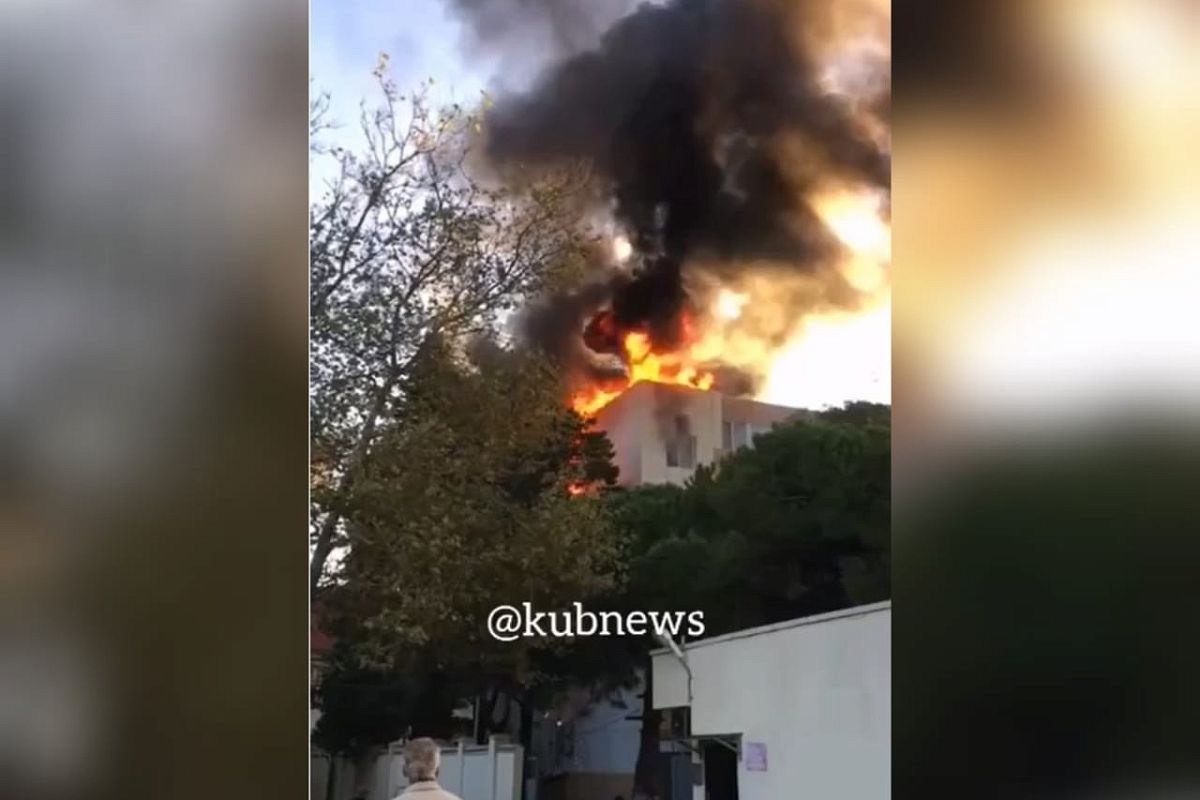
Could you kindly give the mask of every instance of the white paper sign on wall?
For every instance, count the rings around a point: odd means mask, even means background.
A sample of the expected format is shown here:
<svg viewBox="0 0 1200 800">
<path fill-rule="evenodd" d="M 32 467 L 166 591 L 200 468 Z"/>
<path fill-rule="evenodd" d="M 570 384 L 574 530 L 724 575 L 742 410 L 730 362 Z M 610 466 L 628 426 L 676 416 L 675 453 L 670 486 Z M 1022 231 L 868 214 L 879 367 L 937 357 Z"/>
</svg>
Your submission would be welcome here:
<svg viewBox="0 0 1200 800">
<path fill-rule="evenodd" d="M 767 752 L 767 747 L 766 743 L 760 742 L 747 742 L 744 746 L 744 758 L 747 771 L 767 771 L 768 767 Z"/>
</svg>

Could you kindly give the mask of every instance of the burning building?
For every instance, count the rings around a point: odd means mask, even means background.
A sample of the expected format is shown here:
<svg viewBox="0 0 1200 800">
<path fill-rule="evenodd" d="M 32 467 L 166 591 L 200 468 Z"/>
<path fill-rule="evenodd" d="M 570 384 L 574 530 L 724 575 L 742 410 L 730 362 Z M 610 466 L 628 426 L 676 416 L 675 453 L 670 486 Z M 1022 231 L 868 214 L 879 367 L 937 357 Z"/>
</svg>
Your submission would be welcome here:
<svg viewBox="0 0 1200 800">
<path fill-rule="evenodd" d="M 553 22 L 552 61 L 529 87 L 497 94 L 487 118 L 485 150 L 489 161 L 512 176 L 566 163 L 586 163 L 597 185 L 596 210 L 611 247 L 598 254 L 589 279 L 574 289 L 540 300 L 521 317 L 519 337 L 558 358 L 572 385 L 570 404 L 583 415 L 596 416 L 632 385 L 653 382 L 755 398 L 774 380 L 781 356 L 804 337 L 807 322 L 826 316 L 849 319 L 887 308 L 890 255 L 889 8 L 882 0 L 676 0 L 627 7 L 598 24 L 596 9 L 622 5 L 566 0 L 455 0 L 480 38 L 494 49 L 528 48 L 525 20 L 534 30 Z"/>
<path fill-rule="evenodd" d="M 486 160 L 508 179 L 581 162 L 597 186 L 590 218 L 609 246 L 599 248 L 583 284 L 541 299 L 519 316 L 518 340 L 544 351 L 560 364 L 569 385 L 567 403 L 610 435 L 623 484 L 676 483 L 798 412 L 796 408 L 857 399 L 883 401 L 890 376 L 890 2 L 883 0 L 452 0 L 475 37 L 474 49 L 520 62 L 534 52 L 550 55 L 533 84 L 495 88 L 484 128 Z M 582 733 L 562 790 L 572 797 L 600 800 L 630 791 L 639 734 L 626 722 L 612 727 L 605 723 Z M 686 780 L 676 798 L 708 791 Z"/>
</svg>

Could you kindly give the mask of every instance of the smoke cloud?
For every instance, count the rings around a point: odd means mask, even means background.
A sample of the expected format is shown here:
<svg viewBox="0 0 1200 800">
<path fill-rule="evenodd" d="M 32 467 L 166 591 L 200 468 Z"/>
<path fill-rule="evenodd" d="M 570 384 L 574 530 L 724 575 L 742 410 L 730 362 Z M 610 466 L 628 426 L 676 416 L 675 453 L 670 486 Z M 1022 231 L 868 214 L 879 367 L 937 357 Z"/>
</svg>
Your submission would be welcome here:
<svg viewBox="0 0 1200 800">
<path fill-rule="evenodd" d="M 636 0 L 484 0 L 451 0 L 451 4 L 468 24 L 473 40 L 472 45 L 516 55 L 532 46 L 533 51 L 559 57 L 575 53 L 595 45 L 601 33 L 617 19 L 633 10 Z"/>
<path fill-rule="evenodd" d="M 642 5 L 615 20 L 588 48 L 580 49 L 601 12 L 619 13 L 621 0 L 598 4 L 575 0 L 454 0 L 478 35 L 500 49 L 522 43 L 521 26 L 537 18 L 559 32 L 554 42 L 564 56 L 544 70 L 528 92 L 499 96 L 488 118 L 487 153 L 493 163 L 531 168 L 568 161 L 587 162 L 611 191 L 613 215 L 633 243 L 632 267 L 568 296 L 553 298 L 527 314 L 523 334 L 557 354 L 580 354 L 579 333 L 601 308 L 609 310 L 618 330 L 647 330 L 657 344 L 671 346 L 681 314 L 693 304 L 695 286 L 732 283 L 748 269 L 773 271 L 798 281 L 781 280 L 782 299 L 798 318 L 811 303 L 851 306 L 855 294 L 835 268 L 841 246 L 809 204 L 811 193 L 828 183 L 889 191 L 890 158 L 886 148 L 887 69 L 871 71 L 869 60 L 851 59 L 853 69 L 830 61 L 823 49 L 847 28 L 845 4 L 835 17 L 834 3 L 801 0 L 688 0 Z"/>
</svg>

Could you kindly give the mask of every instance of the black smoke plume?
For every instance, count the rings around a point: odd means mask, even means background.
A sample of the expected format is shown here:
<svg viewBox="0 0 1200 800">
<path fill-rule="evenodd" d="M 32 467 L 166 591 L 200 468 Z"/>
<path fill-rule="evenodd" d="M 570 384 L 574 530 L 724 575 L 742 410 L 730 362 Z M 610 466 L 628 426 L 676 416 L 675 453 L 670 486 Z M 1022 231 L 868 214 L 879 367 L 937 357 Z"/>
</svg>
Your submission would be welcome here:
<svg viewBox="0 0 1200 800">
<path fill-rule="evenodd" d="M 535 54 L 563 57 L 594 46 L 602 33 L 617 19 L 636 8 L 636 0 L 450 0 L 451 4 L 468 23 L 471 35 L 470 48 L 524 57 Z"/>
<path fill-rule="evenodd" d="M 565 297 L 553 298 L 527 315 L 524 334 L 559 354 L 578 353 L 581 329 L 604 307 L 622 329 L 647 329 L 656 343 L 670 346 L 677 317 L 689 305 L 687 273 L 698 261 L 728 278 L 751 262 L 808 274 L 829 268 L 837 244 L 804 199 L 816 179 L 835 179 L 886 190 L 890 182 L 890 159 L 859 126 L 847 99 L 822 88 L 815 59 L 799 45 L 805 15 L 838 0 L 676 0 L 665 4 L 645 4 L 614 22 L 593 47 L 570 55 L 547 69 L 528 92 L 499 98 L 488 119 L 488 155 L 495 163 L 531 166 L 574 160 L 586 161 L 610 185 L 616 217 L 632 235 L 635 269 Z M 455 0 L 456 6 L 472 15 L 478 35 L 487 35 L 481 19 L 507 8 L 515 15 L 550 12 L 558 28 L 571 29 L 588 6 L 587 0 Z M 785 163 L 778 146 L 782 135 L 802 143 L 802 158 Z M 876 108 L 886 108 L 886 99 L 876 98 Z"/>
</svg>

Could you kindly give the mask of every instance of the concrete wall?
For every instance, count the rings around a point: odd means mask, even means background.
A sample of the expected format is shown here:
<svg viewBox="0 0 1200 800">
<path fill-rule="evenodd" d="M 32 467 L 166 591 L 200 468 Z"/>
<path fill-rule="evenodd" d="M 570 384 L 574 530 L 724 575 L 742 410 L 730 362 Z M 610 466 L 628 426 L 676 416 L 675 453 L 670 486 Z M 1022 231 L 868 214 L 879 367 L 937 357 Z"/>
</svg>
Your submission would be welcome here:
<svg viewBox="0 0 1200 800">
<path fill-rule="evenodd" d="M 878 800 L 890 797 L 891 769 L 890 755 L 891 703 L 890 642 L 890 602 L 704 640 L 688 645 L 685 650 L 692 673 L 692 734 L 741 734 L 743 756 L 739 766 L 739 800 L 774 800 L 785 797 L 818 797 L 827 799 Z M 655 707 L 664 708 L 689 704 L 687 675 L 677 660 L 665 651 L 657 651 L 653 658 Z M 746 751 L 748 742 L 766 745 L 766 771 L 748 770 Z"/>
</svg>

